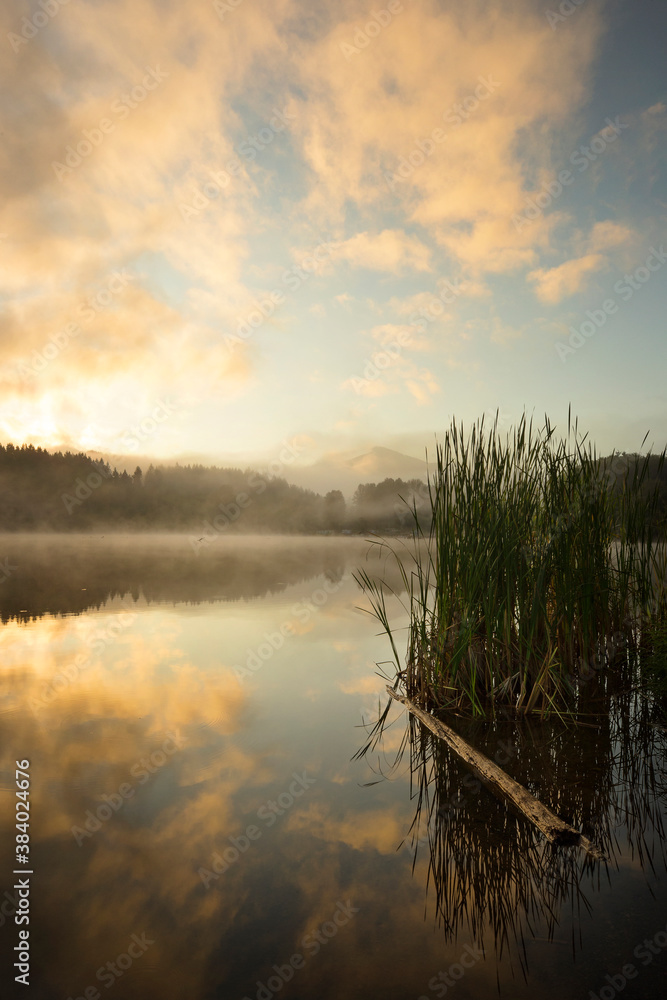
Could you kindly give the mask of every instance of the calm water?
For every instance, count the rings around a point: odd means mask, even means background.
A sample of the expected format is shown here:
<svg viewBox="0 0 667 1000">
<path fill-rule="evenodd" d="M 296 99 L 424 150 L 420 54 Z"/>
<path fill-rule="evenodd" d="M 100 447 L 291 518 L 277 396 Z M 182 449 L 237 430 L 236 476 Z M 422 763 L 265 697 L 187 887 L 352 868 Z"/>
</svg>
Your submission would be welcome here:
<svg viewBox="0 0 667 1000">
<path fill-rule="evenodd" d="M 394 705 L 382 746 L 362 759 L 352 759 L 367 738 L 361 719 L 374 720 L 387 699 L 375 665 L 390 655 L 351 575 L 369 548 L 357 539 L 221 539 L 194 554 L 187 538 L 0 538 L 7 571 L 0 587 L 2 846 L 0 876 L 3 996 L 157 998 L 319 998 L 403 1000 L 502 997 L 662 998 L 667 974 L 667 889 L 663 834 L 667 786 L 666 732 L 660 707 L 590 680 L 587 711 L 606 709 L 606 722 L 591 714 L 589 727 L 459 723 L 458 728 L 490 756 L 499 750 L 508 770 L 607 849 L 609 864 L 589 863 L 581 851 L 548 849 L 526 823 L 484 791 Z M 15 782 L 15 760 L 30 760 L 30 988 L 14 984 Z M 395 767 L 396 754 L 406 736 L 410 741 Z"/>
</svg>

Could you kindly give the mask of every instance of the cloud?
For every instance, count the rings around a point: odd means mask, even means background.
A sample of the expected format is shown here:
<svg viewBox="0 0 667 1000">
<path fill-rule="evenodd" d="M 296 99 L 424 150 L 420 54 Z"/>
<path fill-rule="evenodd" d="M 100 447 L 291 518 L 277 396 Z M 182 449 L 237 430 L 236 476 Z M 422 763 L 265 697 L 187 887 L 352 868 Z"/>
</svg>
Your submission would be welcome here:
<svg viewBox="0 0 667 1000">
<path fill-rule="evenodd" d="M 360 233 L 349 239 L 333 245 L 330 258 L 334 261 L 345 261 L 354 267 L 395 274 L 406 270 L 431 271 L 430 251 L 420 240 L 400 230 L 386 229 L 375 235 L 365 232 Z"/>
<path fill-rule="evenodd" d="M 388 395 L 397 395 L 406 391 L 418 404 L 422 405 L 432 402 L 433 397 L 440 392 L 440 385 L 437 377 L 430 369 L 418 366 L 410 359 L 398 353 L 389 356 L 388 352 L 378 351 L 367 362 L 361 374 L 347 379 L 341 384 L 341 389 L 371 399 L 382 397 Z"/>
<path fill-rule="evenodd" d="M 667 109 L 667 105 L 663 102 L 657 102 L 641 113 L 642 119 L 648 119 L 660 116 L 664 116 Z"/>
<path fill-rule="evenodd" d="M 465 298 L 488 298 L 492 295 L 491 290 L 484 281 L 471 279 L 464 279 L 460 284 L 459 290 L 458 294 Z"/>
<path fill-rule="evenodd" d="M 584 237 L 580 234 L 575 234 L 574 242 L 580 251 L 580 255 L 552 268 L 537 268 L 528 273 L 527 280 L 535 285 L 535 294 L 540 301 L 553 305 L 584 290 L 592 274 L 607 267 L 609 263 L 609 254 L 602 252 L 630 247 L 636 240 L 636 232 L 628 226 L 609 219 L 594 224 L 588 236 Z"/>
<path fill-rule="evenodd" d="M 494 317 L 492 324 L 492 329 L 490 338 L 492 342 L 503 346 L 506 346 L 521 338 L 525 331 L 525 327 L 517 328 L 502 322 L 499 317 Z"/>
<path fill-rule="evenodd" d="M 189 10 L 160 3 L 120 1 L 113 4 L 83 4 L 75 15 L 66 8 L 15 54 L 6 44 L 0 57 L 0 81 L 13 96 L 0 151 L 0 180 L 6 200 L 0 212 L 0 228 L 5 234 L 0 289 L 10 301 L 0 319 L 3 402 L 7 410 L 30 407 L 39 396 L 48 397 L 52 434 L 68 437 L 67 398 L 74 383 L 86 396 L 98 421 L 97 400 L 112 387 L 141 395 L 148 380 L 156 388 L 197 383 L 200 389 L 222 381 L 231 397 L 250 376 L 250 355 L 232 360 L 220 349 L 220 328 L 232 332 L 249 293 L 242 270 L 248 254 L 247 221 L 258 192 L 247 160 L 222 191 L 213 182 L 234 157 L 241 122 L 231 100 L 259 62 L 269 68 L 281 50 L 280 29 L 293 4 L 279 0 L 268 19 L 260 5 L 248 4 L 235 12 L 234 23 L 222 26 L 211 4 Z M 133 283 L 88 325 L 81 324 L 81 334 L 29 382 L 16 377 L 17 367 L 45 350 L 68 324 L 81 321 L 81 305 L 117 270 L 131 270 Z M 20 31 L 21 13 L 31 14 L 28 3 L 1 16 L 5 31 Z M 284 96 L 276 85 L 257 109 L 260 122 Z M 183 205 L 200 206 L 184 218 Z M 187 281 L 187 294 L 172 290 Z"/>
<path fill-rule="evenodd" d="M 393 346 L 411 350 L 426 350 L 429 346 L 428 340 L 420 335 L 419 330 L 416 326 L 387 323 L 372 328 L 370 332 L 372 337 L 383 346 Z"/>
<path fill-rule="evenodd" d="M 405 377 L 405 383 L 410 393 L 419 404 L 424 405 L 432 402 L 432 398 L 440 392 L 440 385 L 434 373 L 427 369 L 420 369 L 415 371 L 414 375 Z"/>
<path fill-rule="evenodd" d="M 590 275 L 598 271 L 606 265 L 607 258 L 603 255 L 598 253 L 591 253 L 579 258 L 573 259 L 553 268 L 547 269 L 535 269 L 528 274 L 527 279 L 535 284 L 535 293 L 540 301 L 550 304 L 557 304 L 565 298 L 573 295 L 585 288 Z"/>
<path fill-rule="evenodd" d="M 323 36 L 299 51 L 298 65 L 306 97 L 299 101 L 294 136 L 313 175 L 304 210 L 340 223 L 350 202 L 363 211 L 383 207 L 404 215 L 408 223 L 417 224 L 456 259 L 476 271 L 508 272 L 535 263 L 535 248 L 543 244 L 549 225 L 543 220 L 517 234 L 510 218 L 523 206 L 525 166 L 531 160 L 539 168 L 549 165 L 553 137 L 574 117 L 588 95 L 588 76 L 603 23 L 598 9 L 580 10 L 577 33 L 552 33 L 542 12 L 526 1 L 500 5 L 503 16 L 490 17 L 487 4 L 454 2 L 445 10 L 434 0 L 405 9 L 371 45 L 347 62 L 340 49 L 354 34 L 358 12 L 355 7 Z M 447 137 L 422 157 L 423 161 L 391 188 L 385 175 L 398 176 L 399 166 L 440 127 Z M 489 81 L 490 94 L 480 101 L 474 97 L 481 80 Z"/>
<path fill-rule="evenodd" d="M 422 310 L 426 310 L 433 318 L 433 322 L 441 324 L 453 318 L 453 313 L 445 309 L 441 300 L 435 292 L 422 291 L 402 298 L 395 296 L 388 301 L 388 307 L 397 315 L 403 317 L 410 317 Z"/>
<path fill-rule="evenodd" d="M 339 682 L 339 687 L 342 692 L 348 694 L 362 694 L 381 695 L 385 694 L 386 680 L 375 674 L 371 676 L 355 677 Z"/>
<path fill-rule="evenodd" d="M 589 249 L 593 253 L 625 245 L 632 242 L 635 238 L 635 232 L 627 226 L 608 220 L 595 224 L 591 232 L 588 243 Z"/>
</svg>

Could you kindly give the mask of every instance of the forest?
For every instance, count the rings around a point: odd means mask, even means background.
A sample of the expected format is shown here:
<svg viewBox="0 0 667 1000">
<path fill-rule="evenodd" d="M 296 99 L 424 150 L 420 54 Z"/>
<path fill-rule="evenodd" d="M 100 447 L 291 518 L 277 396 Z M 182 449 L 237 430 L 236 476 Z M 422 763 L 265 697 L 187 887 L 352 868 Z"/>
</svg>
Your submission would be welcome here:
<svg viewBox="0 0 667 1000">
<path fill-rule="evenodd" d="M 336 488 L 323 495 L 288 483 L 285 479 L 253 470 L 199 465 L 150 465 L 145 472 L 138 466 L 132 475 L 81 453 L 51 452 L 31 445 L 17 446 L 0 444 L 0 531 L 173 531 L 269 533 L 365 532 L 396 533 L 409 529 L 411 520 L 406 503 L 422 505 L 428 496 L 425 484 L 419 480 L 387 479 L 378 484 L 360 484 L 349 502 Z"/>
</svg>

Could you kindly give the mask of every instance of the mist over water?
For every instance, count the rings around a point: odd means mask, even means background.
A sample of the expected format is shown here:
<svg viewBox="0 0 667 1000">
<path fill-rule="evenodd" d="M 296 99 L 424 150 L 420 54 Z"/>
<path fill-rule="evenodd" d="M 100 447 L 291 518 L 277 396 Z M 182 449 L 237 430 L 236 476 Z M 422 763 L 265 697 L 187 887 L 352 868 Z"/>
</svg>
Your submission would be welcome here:
<svg viewBox="0 0 667 1000">
<path fill-rule="evenodd" d="M 0 586 L 0 707 L 2 834 L 0 857 L 0 929 L 4 983 L 14 984 L 14 760 L 31 759 L 31 936 L 35 997 L 65 998 L 107 993 L 124 998 L 375 998 L 492 997 L 525 998 L 597 994 L 628 961 L 638 970 L 623 996 L 659 997 L 667 955 L 641 950 L 666 924 L 664 836 L 667 749 L 657 700 L 650 707 L 594 678 L 589 689 L 590 712 L 601 703 L 609 720 L 567 734 L 558 726 L 505 720 L 488 727 L 461 724 L 468 739 L 491 756 L 502 740 L 509 770 L 567 819 L 582 823 L 608 850 L 609 864 L 593 867 L 577 852 L 547 850 L 532 829 L 481 788 L 472 788 L 463 769 L 413 725 L 411 750 L 391 769 L 407 727 L 401 706 L 392 708 L 382 747 L 364 759 L 353 760 L 387 695 L 376 664 L 391 656 L 352 573 L 360 567 L 384 576 L 392 570 L 379 549 L 358 538 L 262 537 L 221 538 L 195 552 L 188 536 L 10 536 L 1 539 L 10 574 Z M 397 599 L 392 609 L 400 649 L 403 619 Z M 7 995 L 25 996 L 18 984 Z M 400 579 L 390 581 L 400 598 Z"/>
<path fill-rule="evenodd" d="M 4 557 L 11 583 L 0 586 L 0 612 L 3 622 L 13 617 L 36 617 L 46 613 L 63 614 L 101 608 L 109 599 L 123 597 L 148 604 L 164 602 L 187 603 L 247 600 L 275 593 L 320 574 L 341 575 L 351 554 L 364 565 L 370 545 L 361 539 L 350 540 L 343 549 L 340 539 L 315 538 L 306 536 L 247 536 L 202 538 L 196 534 L 90 534 L 74 535 L 44 534 L 0 535 L 0 559 Z"/>
</svg>

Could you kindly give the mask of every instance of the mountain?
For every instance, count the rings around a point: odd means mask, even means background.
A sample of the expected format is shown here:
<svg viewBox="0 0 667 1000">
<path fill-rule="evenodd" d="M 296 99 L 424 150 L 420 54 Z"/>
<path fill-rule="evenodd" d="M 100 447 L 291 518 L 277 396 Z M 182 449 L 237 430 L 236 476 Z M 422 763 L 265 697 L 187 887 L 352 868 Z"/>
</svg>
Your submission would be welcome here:
<svg viewBox="0 0 667 1000">
<path fill-rule="evenodd" d="M 348 463 L 350 468 L 361 475 L 382 478 L 420 478 L 426 475 L 426 462 L 384 447 L 373 447 L 370 452 L 352 459 Z"/>
<path fill-rule="evenodd" d="M 417 478 L 426 479 L 426 461 L 418 459 L 388 448 L 378 446 L 361 455 L 339 452 L 331 452 L 309 466 L 294 466 L 285 470 L 285 476 L 290 482 L 322 493 L 332 489 L 340 489 L 348 498 L 352 495 L 360 482 L 379 482 L 387 478 L 408 480 Z"/>
</svg>

